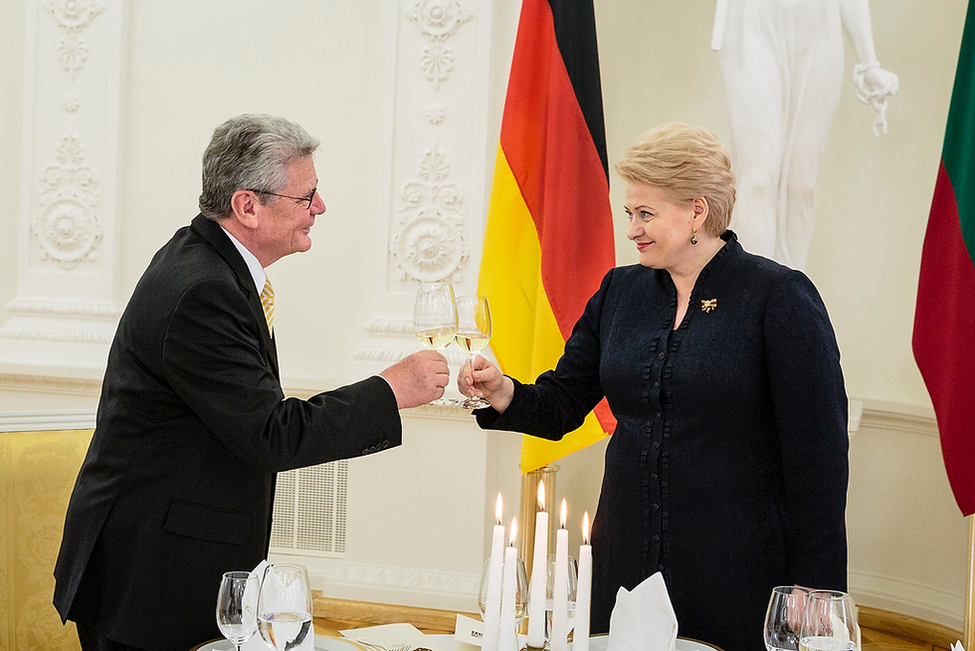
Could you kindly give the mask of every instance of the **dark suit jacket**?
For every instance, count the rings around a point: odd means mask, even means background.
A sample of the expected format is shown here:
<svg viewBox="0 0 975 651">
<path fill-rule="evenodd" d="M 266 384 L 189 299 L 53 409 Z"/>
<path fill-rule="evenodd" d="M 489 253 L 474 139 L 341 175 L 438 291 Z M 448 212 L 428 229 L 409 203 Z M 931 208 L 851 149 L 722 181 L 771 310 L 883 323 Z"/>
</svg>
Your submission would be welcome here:
<svg viewBox="0 0 975 651">
<path fill-rule="evenodd" d="M 267 330 L 258 291 L 242 257 L 219 226 L 201 215 L 179 231 L 153 258 L 124 311 L 109 355 L 93 439 L 70 501 L 56 570 L 55 604 L 62 617 L 90 626 L 115 641 L 147 649 L 186 649 L 219 635 L 214 614 L 220 577 L 224 571 L 251 569 L 267 555 L 275 472 L 374 452 L 401 443 L 401 424 L 393 391 L 381 376 L 302 400 L 283 397 L 274 344 Z"/>
<path fill-rule="evenodd" d="M 826 308 L 812 283 L 801 273 L 744 252 L 730 231 L 727 243 L 698 276 L 684 320 L 675 331 L 676 292 L 668 272 L 635 265 L 610 270 L 576 325 L 555 371 L 542 374 L 533 386 L 516 383 L 514 399 L 502 415 L 490 409 L 476 411 L 480 426 L 519 431 L 556 440 L 577 426 L 604 395 L 619 422 L 606 448 L 604 476 L 592 531 L 593 570 L 591 631 L 606 632 L 619 587 L 631 589 L 658 570 L 664 576 L 682 635 L 708 641 L 728 651 L 763 649 L 762 623 L 773 586 L 794 584 L 846 590 L 847 556 L 845 514 L 848 474 L 847 401 L 837 346 Z"/>
</svg>

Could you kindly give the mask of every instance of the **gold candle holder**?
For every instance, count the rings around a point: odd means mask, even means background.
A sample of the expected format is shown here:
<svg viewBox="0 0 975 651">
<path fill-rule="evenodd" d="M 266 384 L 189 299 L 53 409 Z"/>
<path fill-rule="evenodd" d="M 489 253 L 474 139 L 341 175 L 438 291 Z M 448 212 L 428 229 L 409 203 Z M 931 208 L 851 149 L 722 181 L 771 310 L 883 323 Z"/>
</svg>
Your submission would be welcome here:
<svg viewBox="0 0 975 651">
<path fill-rule="evenodd" d="M 532 576 L 532 571 L 536 516 L 541 509 L 538 503 L 538 491 L 539 483 L 545 481 L 545 499 L 544 510 L 550 514 L 548 521 L 548 548 L 545 553 L 552 553 L 553 549 L 556 518 L 551 516 L 555 512 L 556 494 L 556 476 L 559 466 L 555 464 L 549 464 L 538 469 L 522 475 L 520 514 L 519 549 L 528 577 Z M 527 633 L 527 616 L 519 625 L 519 633 Z M 532 647 L 527 647 L 528 651 L 543 651 Z"/>
</svg>

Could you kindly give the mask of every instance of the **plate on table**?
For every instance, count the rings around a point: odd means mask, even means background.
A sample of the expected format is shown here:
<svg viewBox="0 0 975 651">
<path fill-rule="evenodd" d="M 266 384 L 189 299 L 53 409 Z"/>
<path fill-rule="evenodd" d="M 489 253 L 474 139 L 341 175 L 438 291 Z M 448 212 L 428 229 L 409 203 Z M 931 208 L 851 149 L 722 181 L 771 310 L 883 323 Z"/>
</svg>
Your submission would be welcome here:
<svg viewBox="0 0 975 651">
<path fill-rule="evenodd" d="M 314 640 L 314 651 L 362 651 L 360 647 L 347 640 L 316 636 Z M 224 639 L 211 642 L 198 647 L 195 651 L 235 651 L 235 646 L 228 640 Z M 255 636 L 241 647 L 242 651 L 271 651 L 259 636 Z"/>
<path fill-rule="evenodd" d="M 717 647 L 706 643 L 691 639 L 678 637 L 676 644 L 676 651 L 722 651 Z M 590 637 L 590 643 L 589 647 L 590 651 L 606 651 L 608 645 L 609 639 L 608 635 L 599 635 Z"/>
</svg>

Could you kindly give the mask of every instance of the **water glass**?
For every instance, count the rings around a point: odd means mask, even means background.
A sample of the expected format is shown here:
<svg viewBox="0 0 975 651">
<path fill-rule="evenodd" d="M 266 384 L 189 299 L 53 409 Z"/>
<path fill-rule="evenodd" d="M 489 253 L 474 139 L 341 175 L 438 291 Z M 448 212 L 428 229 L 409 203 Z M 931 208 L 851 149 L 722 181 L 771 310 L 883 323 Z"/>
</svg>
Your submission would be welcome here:
<svg viewBox="0 0 975 651">
<path fill-rule="evenodd" d="M 312 629 L 312 600 L 306 568 L 300 565 L 275 563 L 267 566 L 261 585 L 258 609 L 258 629 L 261 637 L 270 648 L 276 651 L 285 651 L 298 648 Z"/>
</svg>

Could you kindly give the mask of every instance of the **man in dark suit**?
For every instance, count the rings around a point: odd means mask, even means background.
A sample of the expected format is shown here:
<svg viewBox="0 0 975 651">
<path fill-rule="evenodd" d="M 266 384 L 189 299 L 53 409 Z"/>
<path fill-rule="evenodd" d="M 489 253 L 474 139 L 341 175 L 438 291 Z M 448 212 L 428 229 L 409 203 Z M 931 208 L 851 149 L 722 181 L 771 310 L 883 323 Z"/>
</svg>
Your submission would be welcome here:
<svg viewBox="0 0 975 651">
<path fill-rule="evenodd" d="M 95 649 L 185 650 L 219 635 L 214 615 L 221 573 L 254 567 L 267 555 L 276 472 L 379 451 L 402 443 L 399 409 L 421 405 L 442 396 L 450 373 L 444 356 L 431 350 L 416 353 L 371 378 L 305 399 L 285 398 L 280 382 L 273 330 L 273 294 L 269 294 L 264 268 L 286 255 L 311 248 L 310 229 L 324 209 L 312 156 L 319 143 L 296 124 L 269 115 L 242 115 L 218 126 L 204 155 L 200 213 L 153 257 L 122 315 L 108 359 L 93 439 L 70 500 L 57 567 L 54 602 L 63 619 L 76 621 L 84 651 Z"/>
</svg>

